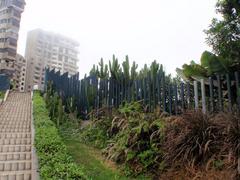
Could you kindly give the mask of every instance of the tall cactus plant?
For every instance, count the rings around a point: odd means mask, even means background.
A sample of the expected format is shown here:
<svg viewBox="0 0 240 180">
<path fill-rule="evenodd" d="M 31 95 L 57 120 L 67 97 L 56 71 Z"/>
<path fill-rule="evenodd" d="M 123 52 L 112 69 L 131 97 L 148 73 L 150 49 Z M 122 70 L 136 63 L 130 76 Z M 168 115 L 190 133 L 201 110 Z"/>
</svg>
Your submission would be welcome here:
<svg viewBox="0 0 240 180">
<path fill-rule="evenodd" d="M 105 65 L 102 57 L 99 63 L 100 69 L 99 67 L 100 71 L 99 69 L 99 75 L 98 73 L 99 77 L 99 78 L 103 79 L 108 78 L 108 73 L 109 75 L 108 70 L 108 66 L 106 63 Z"/>
<path fill-rule="evenodd" d="M 109 68 L 111 76 L 113 79 L 118 80 L 121 73 L 120 72 L 120 63 L 119 65 L 118 60 L 115 56 L 114 54 L 112 60 L 113 61 L 109 61 Z"/>
</svg>

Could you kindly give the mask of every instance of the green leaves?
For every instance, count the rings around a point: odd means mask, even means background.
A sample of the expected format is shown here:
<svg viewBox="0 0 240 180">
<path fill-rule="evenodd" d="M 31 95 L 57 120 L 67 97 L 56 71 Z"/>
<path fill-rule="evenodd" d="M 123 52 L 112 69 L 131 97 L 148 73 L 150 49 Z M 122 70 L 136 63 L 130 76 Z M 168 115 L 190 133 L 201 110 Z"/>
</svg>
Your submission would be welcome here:
<svg viewBox="0 0 240 180">
<path fill-rule="evenodd" d="M 231 62 L 221 57 L 217 56 L 210 52 L 206 51 L 202 53 L 201 60 L 201 66 L 205 68 L 207 71 L 209 76 L 215 73 L 227 73 L 230 69 Z"/>
<path fill-rule="evenodd" d="M 40 175 L 42 179 L 52 179 L 56 180 L 63 179 L 73 179 L 71 180 L 87 179 L 83 172 L 81 168 L 75 164 L 73 162 L 72 158 L 68 155 L 66 147 L 62 140 L 58 134 L 58 130 L 48 116 L 48 111 L 42 97 L 38 93 L 34 93 L 34 113 L 33 111 L 35 128 L 36 129 L 35 136 L 35 146 L 37 150 L 37 154 L 39 159 L 40 169 Z M 61 103 L 60 101 L 59 105 L 60 107 Z"/>
<path fill-rule="evenodd" d="M 224 58 L 220 56 L 218 56 L 208 51 L 204 51 L 202 54 L 200 61 L 202 63 L 198 64 L 193 61 L 188 65 L 189 64 L 185 64 L 181 67 L 183 68 L 182 73 L 183 71 L 184 76 L 190 79 L 195 76 L 196 77 L 207 77 L 216 74 L 224 74 L 232 71 L 233 62 L 229 61 L 229 60 Z M 181 71 L 180 69 L 177 69 L 178 75 L 182 76 Z"/>
<path fill-rule="evenodd" d="M 236 0 L 218 0 L 217 4 L 216 5 L 217 12 L 221 14 L 223 17 L 220 21 L 215 18 L 213 19 L 211 25 L 210 25 L 208 30 L 204 30 L 207 35 L 206 39 L 209 46 L 210 45 L 213 49 L 214 53 L 226 59 L 231 62 L 235 62 L 239 69 L 240 65 L 240 60 L 239 62 L 240 53 L 239 51 L 240 47 L 240 5 L 238 1 Z"/>
</svg>

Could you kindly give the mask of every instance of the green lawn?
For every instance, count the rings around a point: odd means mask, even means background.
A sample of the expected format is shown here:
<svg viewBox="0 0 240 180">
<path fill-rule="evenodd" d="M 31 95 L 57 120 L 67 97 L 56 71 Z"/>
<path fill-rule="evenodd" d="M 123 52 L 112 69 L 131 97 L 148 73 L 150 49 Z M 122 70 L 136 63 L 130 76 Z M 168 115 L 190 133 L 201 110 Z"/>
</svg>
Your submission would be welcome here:
<svg viewBox="0 0 240 180">
<path fill-rule="evenodd" d="M 115 165 L 110 162 L 105 161 L 102 157 L 101 154 L 100 150 L 88 146 L 75 140 L 69 139 L 65 139 L 65 143 L 67 146 L 69 152 L 72 156 L 74 159 L 76 163 L 80 164 L 83 168 L 85 174 L 90 177 L 94 180 L 127 180 L 131 178 L 129 178 L 122 176 L 116 168 Z"/>
</svg>

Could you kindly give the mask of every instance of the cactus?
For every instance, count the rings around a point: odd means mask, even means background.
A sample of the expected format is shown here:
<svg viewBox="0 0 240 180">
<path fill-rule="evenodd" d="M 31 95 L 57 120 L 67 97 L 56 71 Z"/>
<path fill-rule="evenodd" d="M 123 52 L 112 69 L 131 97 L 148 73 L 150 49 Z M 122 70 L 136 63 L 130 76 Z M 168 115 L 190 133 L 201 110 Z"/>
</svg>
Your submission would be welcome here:
<svg viewBox="0 0 240 180">
<path fill-rule="evenodd" d="M 135 61 L 134 61 L 131 68 L 131 79 L 133 80 L 137 79 L 138 74 L 137 71 L 138 66 Z"/>
<path fill-rule="evenodd" d="M 113 79 L 118 80 L 119 79 L 120 71 L 120 66 L 118 62 L 118 59 L 114 57 L 116 56 L 114 54 L 113 57 L 112 61 L 113 62 L 109 61 L 109 68 L 111 76 Z"/>
<path fill-rule="evenodd" d="M 105 65 L 102 57 L 99 63 L 100 68 L 99 72 L 98 77 L 102 79 L 108 78 L 108 73 L 109 75 L 108 69 L 108 65 L 107 64 Z"/>
<path fill-rule="evenodd" d="M 130 70 L 129 59 L 127 55 L 126 58 L 124 62 L 122 64 L 123 74 L 126 81 L 127 83 L 130 79 L 130 73 L 129 72 Z"/>
</svg>

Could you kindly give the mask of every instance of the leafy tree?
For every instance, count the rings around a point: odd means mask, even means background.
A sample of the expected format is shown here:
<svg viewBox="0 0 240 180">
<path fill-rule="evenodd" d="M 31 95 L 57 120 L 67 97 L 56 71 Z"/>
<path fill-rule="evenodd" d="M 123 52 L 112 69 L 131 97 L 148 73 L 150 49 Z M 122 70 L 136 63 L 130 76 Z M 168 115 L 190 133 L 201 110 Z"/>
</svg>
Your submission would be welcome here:
<svg viewBox="0 0 240 180">
<path fill-rule="evenodd" d="M 207 35 L 206 39 L 208 44 L 212 47 L 215 54 L 222 57 L 223 58 L 227 61 L 230 61 L 232 64 L 232 69 L 235 70 L 240 68 L 240 50 L 239 52 L 240 46 L 240 1 L 238 0 L 218 0 L 216 7 L 217 12 L 222 15 L 223 18 L 220 20 L 214 18 L 208 30 L 204 30 Z"/>
</svg>

